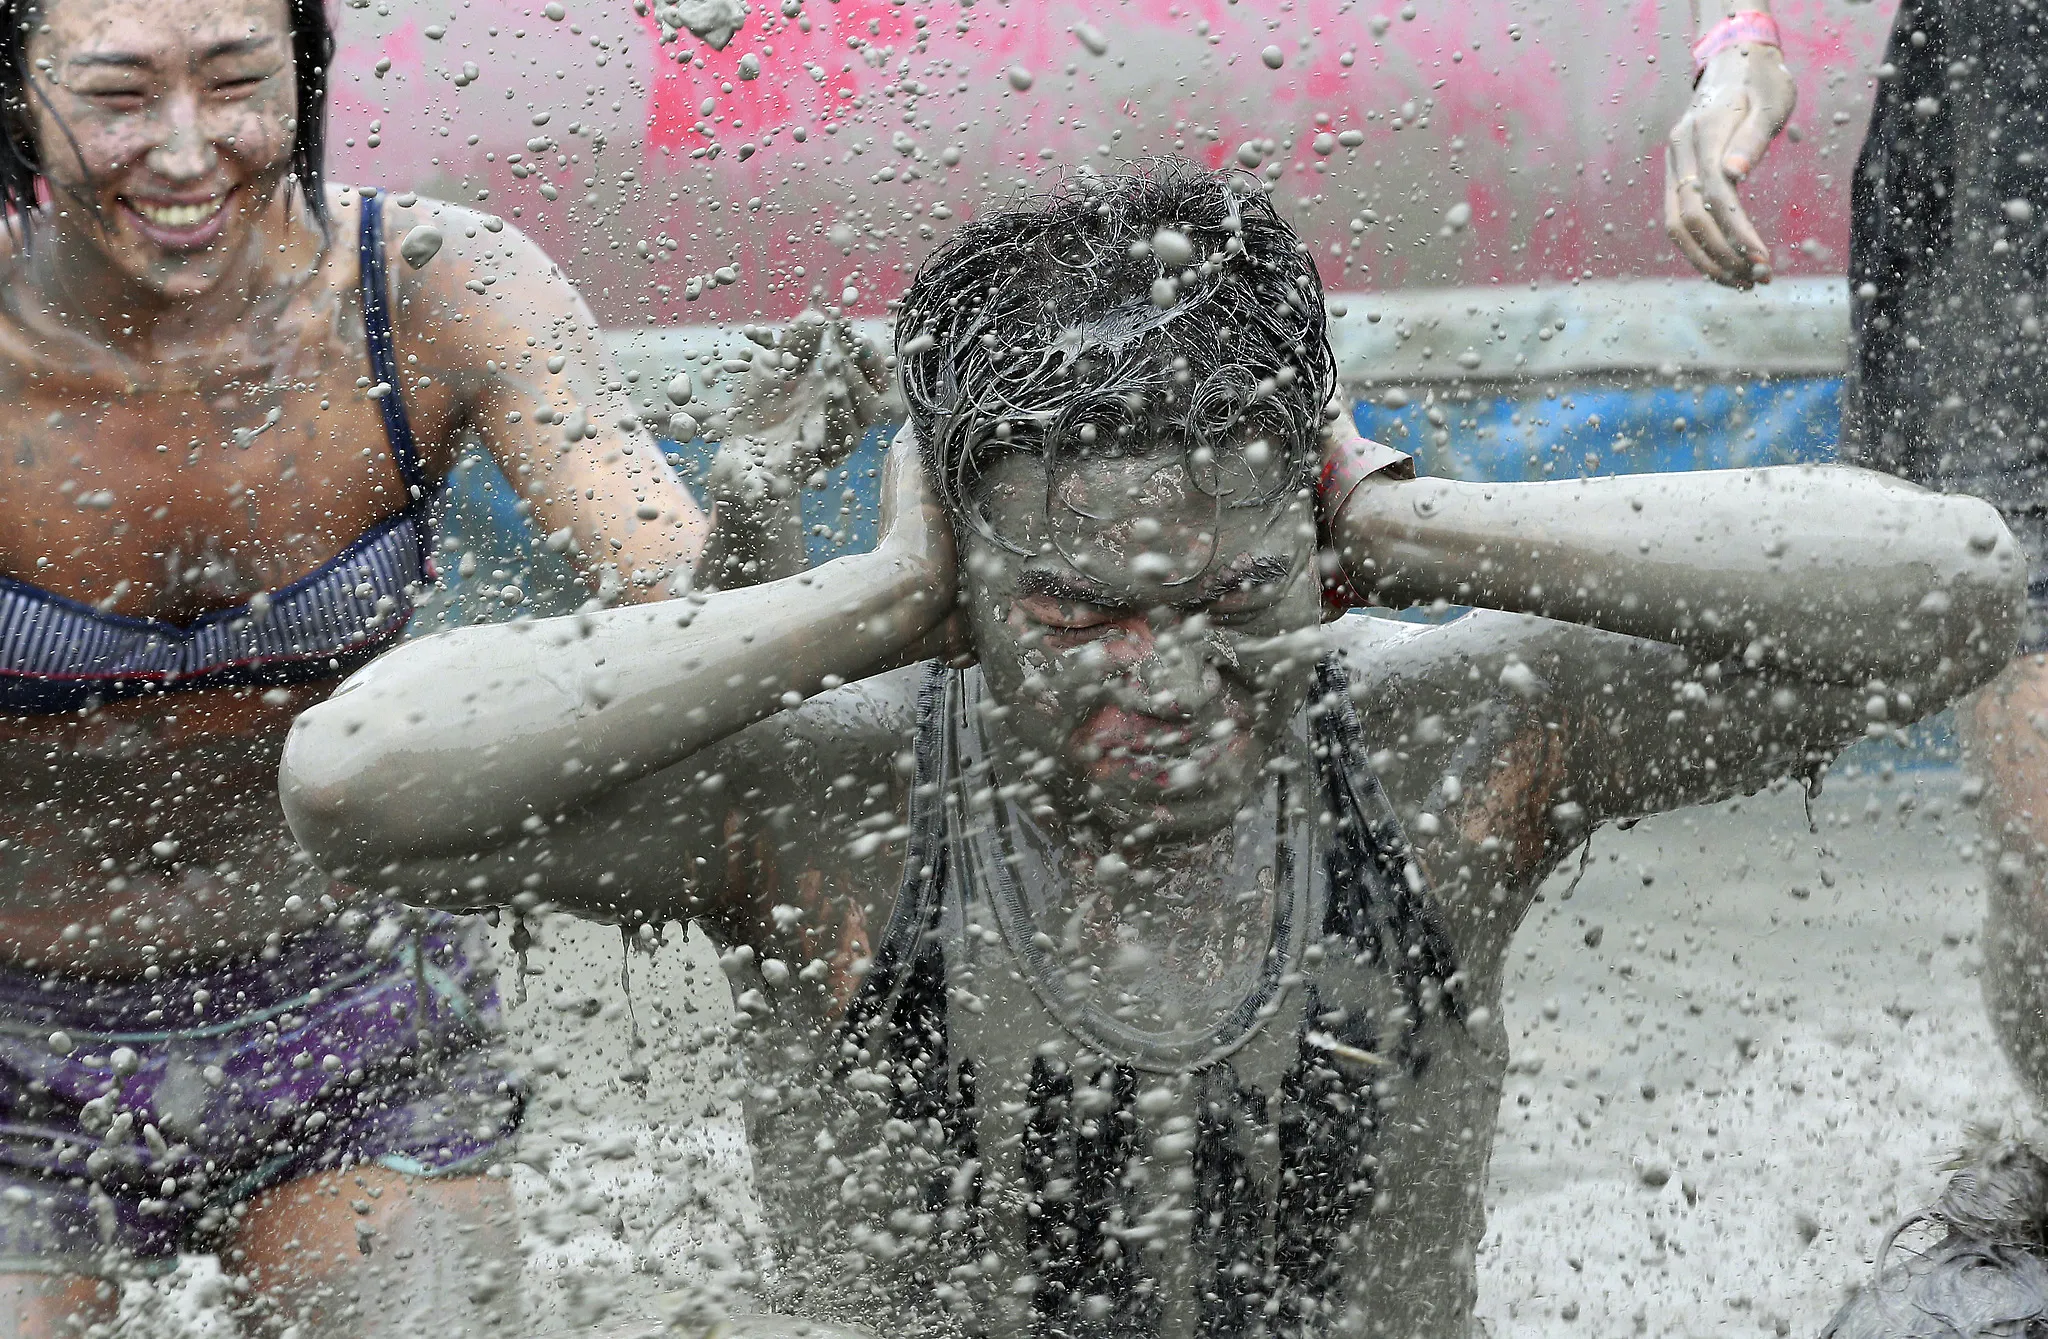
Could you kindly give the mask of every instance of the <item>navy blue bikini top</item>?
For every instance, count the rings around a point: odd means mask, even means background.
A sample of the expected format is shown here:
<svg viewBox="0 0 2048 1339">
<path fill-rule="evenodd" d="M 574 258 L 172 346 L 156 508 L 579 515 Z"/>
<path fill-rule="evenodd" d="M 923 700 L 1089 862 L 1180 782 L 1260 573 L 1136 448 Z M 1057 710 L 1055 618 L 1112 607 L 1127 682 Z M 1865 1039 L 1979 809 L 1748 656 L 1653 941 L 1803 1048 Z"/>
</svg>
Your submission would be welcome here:
<svg viewBox="0 0 2048 1339">
<path fill-rule="evenodd" d="M 158 692 L 301 684 L 333 679 L 363 664 L 400 636 L 412 612 L 412 595 L 430 578 L 430 508 L 433 492 L 421 466 L 405 407 L 392 336 L 379 191 L 361 193 L 360 286 L 369 362 L 389 447 L 412 502 L 303 578 L 239 607 L 212 612 L 186 625 L 111 613 L 0 574 L 0 715 L 53 715 Z"/>
</svg>

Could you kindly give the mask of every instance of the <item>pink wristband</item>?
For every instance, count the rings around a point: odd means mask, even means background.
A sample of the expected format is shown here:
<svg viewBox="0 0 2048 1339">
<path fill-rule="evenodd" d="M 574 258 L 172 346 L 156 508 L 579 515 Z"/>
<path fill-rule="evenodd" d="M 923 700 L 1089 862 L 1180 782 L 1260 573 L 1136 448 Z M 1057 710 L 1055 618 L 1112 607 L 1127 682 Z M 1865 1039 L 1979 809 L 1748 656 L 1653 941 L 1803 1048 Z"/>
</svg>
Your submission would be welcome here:
<svg viewBox="0 0 2048 1339">
<path fill-rule="evenodd" d="M 1779 30 L 1772 15 L 1762 11 L 1749 10 L 1731 14 L 1712 27 L 1692 48 L 1696 80 L 1713 56 L 1730 47 L 1747 43 L 1782 47 Z"/>
</svg>

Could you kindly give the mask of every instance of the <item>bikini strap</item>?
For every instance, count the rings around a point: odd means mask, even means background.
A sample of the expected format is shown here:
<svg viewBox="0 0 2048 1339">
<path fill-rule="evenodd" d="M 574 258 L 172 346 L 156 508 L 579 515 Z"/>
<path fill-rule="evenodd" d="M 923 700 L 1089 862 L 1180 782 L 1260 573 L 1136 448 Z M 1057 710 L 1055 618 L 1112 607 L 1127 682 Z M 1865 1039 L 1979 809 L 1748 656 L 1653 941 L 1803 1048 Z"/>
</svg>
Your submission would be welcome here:
<svg viewBox="0 0 2048 1339">
<path fill-rule="evenodd" d="M 377 398 L 392 457 L 414 503 L 424 501 L 430 491 L 409 420 L 395 348 L 389 308 L 386 251 L 382 229 L 383 191 L 366 189 L 360 193 L 359 274 L 368 355 L 373 377 L 387 389 Z"/>
</svg>

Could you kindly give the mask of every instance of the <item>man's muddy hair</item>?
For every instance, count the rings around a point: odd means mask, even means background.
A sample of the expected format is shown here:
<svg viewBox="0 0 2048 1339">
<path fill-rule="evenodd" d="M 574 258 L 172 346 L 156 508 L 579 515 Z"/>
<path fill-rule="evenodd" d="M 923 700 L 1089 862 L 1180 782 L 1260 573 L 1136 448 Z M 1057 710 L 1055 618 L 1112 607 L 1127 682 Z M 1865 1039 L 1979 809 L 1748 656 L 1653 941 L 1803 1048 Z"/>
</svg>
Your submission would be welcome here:
<svg viewBox="0 0 2048 1339">
<path fill-rule="evenodd" d="M 53 0 L 0 0 L 0 203 L 8 229 L 26 241 L 37 205 L 35 184 L 42 175 L 46 152 L 79 152 L 41 84 L 31 82 L 27 55 L 30 39 Z M 296 86 L 292 174 L 284 189 L 300 191 L 324 234 L 329 227 L 323 184 L 329 76 L 335 52 L 335 38 L 324 0 L 285 0 Z M 67 142 L 62 148 L 38 146 L 31 131 L 30 99 L 41 101 Z M 96 202 L 84 200 L 75 202 L 97 218 Z"/>
<path fill-rule="evenodd" d="M 1226 505 L 1268 505 L 1311 477 L 1323 409 L 1336 382 L 1321 281 L 1311 257 L 1255 177 L 1164 158 L 1113 177 L 1081 174 L 1036 203 L 965 224 L 921 266 L 901 307 L 896 334 L 903 390 L 935 486 L 949 511 L 988 531 L 970 502 L 973 485 L 993 455 L 1022 449 L 1058 462 L 1091 452 L 1141 451 L 1163 441 L 1186 453 L 1196 482 Z M 1261 439 L 1278 452 L 1263 468 L 1247 468 L 1244 447 Z"/>
</svg>

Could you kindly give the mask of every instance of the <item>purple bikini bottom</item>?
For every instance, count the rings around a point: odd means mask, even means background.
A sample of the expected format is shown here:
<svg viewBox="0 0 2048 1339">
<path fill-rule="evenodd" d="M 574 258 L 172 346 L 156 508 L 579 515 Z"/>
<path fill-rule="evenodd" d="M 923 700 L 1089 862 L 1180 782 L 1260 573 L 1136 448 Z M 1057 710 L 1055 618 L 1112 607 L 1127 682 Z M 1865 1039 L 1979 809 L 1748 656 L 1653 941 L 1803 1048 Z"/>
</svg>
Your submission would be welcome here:
<svg viewBox="0 0 2048 1339">
<path fill-rule="evenodd" d="M 283 941 L 274 959 L 165 971 L 157 980 L 60 978 L 0 966 L 0 1270 L 102 1274 L 170 1268 L 179 1250 L 209 1250 L 229 1237 L 256 1192 L 317 1172 L 372 1163 L 423 1177 L 479 1171 L 507 1146 L 520 1124 L 523 1086 L 498 1055 L 495 972 L 481 925 L 474 920 L 398 908 L 381 908 Z"/>
</svg>

